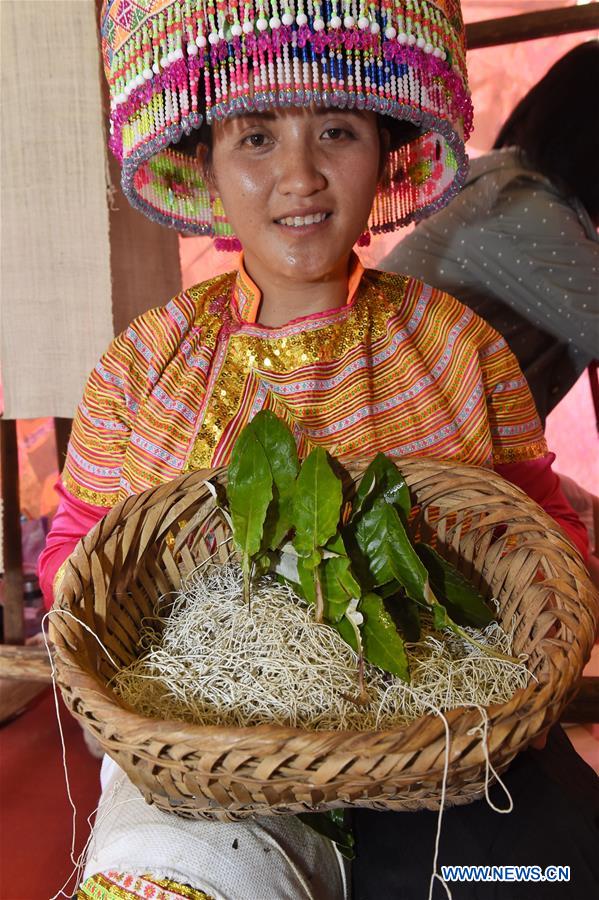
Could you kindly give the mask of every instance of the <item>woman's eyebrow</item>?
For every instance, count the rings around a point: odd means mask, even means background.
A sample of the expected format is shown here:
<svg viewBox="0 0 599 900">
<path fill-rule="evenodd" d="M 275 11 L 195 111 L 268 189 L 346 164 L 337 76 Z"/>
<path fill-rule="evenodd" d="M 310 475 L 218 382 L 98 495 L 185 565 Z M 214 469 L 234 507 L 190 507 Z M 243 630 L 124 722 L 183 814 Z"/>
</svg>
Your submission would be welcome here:
<svg viewBox="0 0 599 900">
<path fill-rule="evenodd" d="M 259 121 L 270 120 L 270 121 L 275 120 L 277 116 L 275 112 L 271 110 L 268 110 L 263 112 L 245 112 L 231 117 L 233 121 L 240 122 L 255 120 Z"/>
<path fill-rule="evenodd" d="M 338 115 L 363 118 L 366 118 L 366 111 L 356 108 L 351 109 L 335 107 L 316 107 L 314 110 L 315 114 L 321 117 Z"/>
<path fill-rule="evenodd" d="M 313 109 L 314 114 L 320 117 L 324 117 L 334 115 L 338 115 L 365 118 L 365 111 L 358 109 L 344 109 L 336 107 L 317 107 Z M 273 121 L 279 118 L 276 110 L 266 110 L 262 112 L 256 111 L 254 112 L 250 111 L 241 113 L 234 117 L 237 122 L 256 121 Z"/>
</svg>

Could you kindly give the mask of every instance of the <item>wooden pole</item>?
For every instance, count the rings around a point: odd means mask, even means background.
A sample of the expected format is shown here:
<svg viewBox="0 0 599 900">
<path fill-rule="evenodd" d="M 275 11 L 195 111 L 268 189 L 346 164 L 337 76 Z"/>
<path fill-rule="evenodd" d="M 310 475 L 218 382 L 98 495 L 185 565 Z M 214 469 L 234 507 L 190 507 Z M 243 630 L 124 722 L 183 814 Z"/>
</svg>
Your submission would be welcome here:
<svg viewBox="0 0 599 900">
<path fill-rule="evenodd" d="M 58 470 L 61 471 L 64 465 L 67 453 L 68 443 L 72 426 L 72 418 L 62 418 L 54 417 L 54 424 Z"/>
<path fill-rule="evenodd" d="M 501 18 L 470 23 L 466 25 L 466 36 L 468 51 L 488 47 L 531 40 L 563 34 L 599 29 L 599 3 L 590 3 L 585 5 L 543 10 L 539 10 L 535 12 Z"/>
<path fill-rule="evenodd" d="M 23 644 L 25 629 L 24 623 L 22 558 L 19 486 L 19 472 L 16 421 L 2 419 L 0 423 L 0 444 L 1 476 L 3 503 L 4 580 L 3 589 L 4 596 L 3 617 L 4 644 Z"/>
<path fill-rule="evenodd" d="M 16 646 L 0 645 L 0 679 L 16 679 L 46 683 L 51 683 L 51 667 L 47 652 L 44 646 L 29 645 L 25 646 Z"/>
</svg>

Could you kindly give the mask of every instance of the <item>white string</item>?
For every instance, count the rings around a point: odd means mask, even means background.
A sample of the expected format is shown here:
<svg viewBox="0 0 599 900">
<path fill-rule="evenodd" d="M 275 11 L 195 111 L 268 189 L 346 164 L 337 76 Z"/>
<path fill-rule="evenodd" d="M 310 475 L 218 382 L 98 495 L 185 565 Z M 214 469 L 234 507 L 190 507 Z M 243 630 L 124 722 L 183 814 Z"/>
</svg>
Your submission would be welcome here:
<svg viewBox="0 0 599 900">
<path fill-rule="evenodd" d="M 479 734 L 482 739 L 482 746 L 485 759 L 485 797 L 489 807 L 499 814 L 506 814 L 511 813 L 514 807 L 513 799 L 507 787 L 493 766 L 490 759 L 488 744 L 488 714 L 485 708 L 475 704 L 482 718 L 482 727 L 478 726 L 467 731 L 469 735 Z M 490 773 L 492 773 L 497 783 L 501 786 L 508 801 L 508 807 L 503 809 L 496 806 L 491 799 L 489 789 Z"/>
<path fill-rule="evenodd" d="M 95 838 L 96 832 L 100 827 L 109 815 L 113 813 L 115 809 L 131 803 L 137 802 L 137 797 L 131 797 L 115 802 L 115 797 L 119 790 L 122 784 L 112 786 L 112 795 L 108 801 L 101 797 L 100 801 L 96 807 L 88 817 L 87 822 L 90 830 L 89 835 L 84 846 L 75 862 L 73 869 L 59 891 L 48 900 L 57 900 L 61 896 L 69 898 L 72 896 L 70 891 L 65 894 L 65 890 L 71 881 L 75 880 L 75 885 L 79 885 L 84 871 L 87 857 L 92 848 L 92 843 Z M 92 817 L 97 814 L 104 803 L 112 801 L 111 805 L 104 811 L 102 816 L 92 826 Z"/>
<path fill-rule="evenodd" d="M 428 708 L 442 720 L 445 732 L 444 762 L 439 809 L 437 820 L 437 826 L 433 859 L 433 864 L 429 887 L 428 900 L 432 900 L 435 880 L 438 880 L 444 887 L 447 897 L 452 900 L 452 894 L 450 888 L 442 877 L 437 871 L 442 821 L 444 810 L 449 767 L 449 760 L 451 736 L 448 722 L 444 712 L 433 703 L 429 701 L 427 704 Z M 406 685 L 406 691 L 411 693 L 411 688 Z"/>
<path fill-rule="evenodd" d="M 69 896 L 64 894 L 64 890 L 80 867 L 81 855 L 77 860 L 75 856 L 77 829 L 76 823 L 77 811 L 72 795 L 66 760 L 66 747 L 60 711 L 56 679 L 56 673 L 53 655 L 50 648 L 45 627 L 46 621 L 53 613 L 72 618 L 92 635 L 106 654 L 113 666 L 118 669 L 117 665 L 100 639 L 90 627 L 68 611 L 63 609 L 50 609 L 43 617 L 41 623 L 42 634 L 46 651 L 50 662 L 53 696 L 57 725 L 59 733 L 61 748 L 63 771 L 67 796 L 72 812 L 72 826 L 71 843 L 69 859 L 74 868 L 72 873 L 56 895 L 50 900 L 55 900 L 60 896 Z"/>
</svg>

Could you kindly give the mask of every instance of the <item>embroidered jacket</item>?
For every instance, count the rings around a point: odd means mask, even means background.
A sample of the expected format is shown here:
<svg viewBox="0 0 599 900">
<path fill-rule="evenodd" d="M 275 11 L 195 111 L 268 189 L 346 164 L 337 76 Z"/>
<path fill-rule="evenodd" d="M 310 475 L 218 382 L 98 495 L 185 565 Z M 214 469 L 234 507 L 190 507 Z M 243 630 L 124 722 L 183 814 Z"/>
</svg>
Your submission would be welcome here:
<svg viewBox="0 0 599 900">
<path fill-rule="evenodd" d="M 260 409 L 271 409 L 292 427 L 301 457 L 318 444 L 347 459 L 366 456 L 382 451 L 402 457 L 423 455 L 485 466 L 536 459 L 548 451 L 527 383 L 503 338 L 468 308 L 450 296 L 410 277 L 367 270 L 354 260 L 348 302 L 342 307 L 292 321 L 283 327 L 269 328 L 256 324 L 261 296 L 243 269 L 202 283 L 176 296 L 166 306 L 145 312 L 115 339 L 90 376 L 75 418 L 63 480 L 70 495 L 103 508 L 191 469 L 225 464 L 240 430 Z"/>
</svg>

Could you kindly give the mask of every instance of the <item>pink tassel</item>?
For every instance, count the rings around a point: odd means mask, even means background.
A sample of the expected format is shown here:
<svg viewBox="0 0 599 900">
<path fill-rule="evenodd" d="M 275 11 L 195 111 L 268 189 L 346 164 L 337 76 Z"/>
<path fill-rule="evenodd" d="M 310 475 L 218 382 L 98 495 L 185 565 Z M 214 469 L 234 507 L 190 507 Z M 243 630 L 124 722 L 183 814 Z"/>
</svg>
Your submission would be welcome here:
<svg viewBox="0 0 599 900">
<path fill-rule="evenodd" d="M 215 248 L 217 251 L 228 252 L 239 252 L 242 250 L 242 246 L 238 238 L 234 236 L 230 237 L 217 237 L 215 240 Z"/>
</svg>

